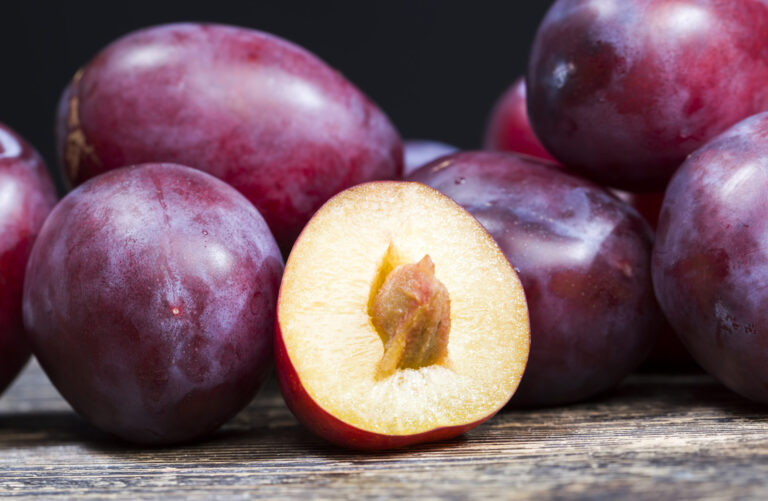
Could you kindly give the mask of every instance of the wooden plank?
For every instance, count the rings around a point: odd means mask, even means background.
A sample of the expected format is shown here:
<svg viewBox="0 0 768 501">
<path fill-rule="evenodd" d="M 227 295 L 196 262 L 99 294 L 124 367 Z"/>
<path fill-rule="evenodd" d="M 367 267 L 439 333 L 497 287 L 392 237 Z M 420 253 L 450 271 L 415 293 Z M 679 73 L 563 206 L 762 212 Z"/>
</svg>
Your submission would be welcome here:
<svg viewBox="0 0 768 501">
<path fill-rule="evenodd" d="M 93 429 L 76 416 L 50 385 L 34 363 L 0 401 L 0 497 L 71 497 L 121 499 L 339 498 L 438 499 L 496 498 L 605 499 L 727 499 L 768 497 L 768 415 L 763 407 L 738 398 L 704 375 L 635 375 L 610 395 L 579 405 L 541 410 L 508 410 L 462 438 L 403 451 L 363 454 L 335 449 L 303 430 L 289 413 L 274 385 L 270 385 L 251 406 L 208 441 L 176 448 L 141 449 L 117 441 Z"/>
</svg>

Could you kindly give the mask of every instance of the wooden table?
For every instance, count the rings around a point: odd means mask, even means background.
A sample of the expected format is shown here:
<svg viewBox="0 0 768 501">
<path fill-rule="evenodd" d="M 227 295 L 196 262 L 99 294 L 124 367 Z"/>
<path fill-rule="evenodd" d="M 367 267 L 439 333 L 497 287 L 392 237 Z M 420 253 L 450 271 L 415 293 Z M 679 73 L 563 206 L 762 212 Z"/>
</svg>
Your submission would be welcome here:
<svg viewBox="0 0 768 501">
<path fill-rule="evenodd" d="M 613 393 L 593 401 L 564 408 L 530 411 L 506 411 L 461 439 L 395 452 L 363 454 L 334 449 L 305 431 L 289 413 L 274 385 L 269 385 L 248 409 L 206 443 L 167 449 L 139 449 L 116 441 L 85 424 L 56 393 L 36 364 L 32 364 L 0 401 L 0 496 L 53 497 L 200 499 L 246 499 L 254 497 L 301 499 L 328 498 L 480 499 L 491 498 L 703 499 L 768 498 L 768 409 L 732 395 L 705 375 L 635 375 Z"/>
</svg>

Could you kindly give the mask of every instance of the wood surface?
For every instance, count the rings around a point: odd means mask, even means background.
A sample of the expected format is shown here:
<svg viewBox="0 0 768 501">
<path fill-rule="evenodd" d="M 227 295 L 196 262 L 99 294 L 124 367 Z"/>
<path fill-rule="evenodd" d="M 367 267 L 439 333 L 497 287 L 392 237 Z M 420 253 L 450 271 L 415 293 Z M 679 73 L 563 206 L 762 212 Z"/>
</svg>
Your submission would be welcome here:
<svg viewBox="0 0 768 501">
<path fill-rule="evenodd" d="M 142 449 L 117 441 L 85 424 L 56 393 L 36 364 L 32 364 L 0 400 L 0 497 L 126 499 L 366 499 L 650 499 L 768 499 L 768 408 L 740 399 L 704 375 L 634 375 L 615 391 L 589 402 L 566 407 L 529 411 L 507 410 L 460 439 L 393 452 L 363 454 L 335 449 L 309 434 L 292 418 L 273 383 L 259 394 L 253 404 L 208 441 L 176 448 Z"/>
</svg>

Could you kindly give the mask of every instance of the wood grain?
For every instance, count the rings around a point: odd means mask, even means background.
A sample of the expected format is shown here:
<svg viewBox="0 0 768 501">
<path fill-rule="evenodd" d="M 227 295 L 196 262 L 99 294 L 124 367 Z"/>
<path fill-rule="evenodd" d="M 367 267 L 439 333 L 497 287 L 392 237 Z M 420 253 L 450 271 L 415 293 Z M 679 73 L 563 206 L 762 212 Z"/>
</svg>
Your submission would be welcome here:
<svg viewBox="0 0 768 501">
<path fill-rule="evenodd" d="M 289 413 L 273 384 L 263 391 L 249 408 L 208 441 L 176 448 L 141 449 L 117 441 L 89 427 L 72 412 L 47 381 L 37 365 L 33 363 L 0 401 L 0 497 L 130 499 L 248 499 L 252 498 L 317 499 L 343 498 L 426 499 L 725 499 L 768 498 L 768 414 L 765 408 L 738 398 L 704 375 L 635 375 L 613 393 L 587 403 L 563 408 L 528 411 L 509 410 L 458 440 L 396 452 L 360 454 L 332 448 L 304 431 Z"/>
</svg>

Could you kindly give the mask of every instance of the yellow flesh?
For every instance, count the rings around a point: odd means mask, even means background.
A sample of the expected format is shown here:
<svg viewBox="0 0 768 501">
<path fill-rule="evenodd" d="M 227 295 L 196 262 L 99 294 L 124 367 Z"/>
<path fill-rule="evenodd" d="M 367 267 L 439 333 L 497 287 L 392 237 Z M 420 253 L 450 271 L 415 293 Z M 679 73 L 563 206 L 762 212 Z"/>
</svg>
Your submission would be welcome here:
<svg viewBox="0 0 768 501">
<path fill-rule="evenodd" d="M 528 316 L 521 284 L 503 254 L 475 219 L 452 201 L 428 187 L 414 183 L 369 183 L 347 190 L 327 203 L 313 218 L 294 247 L 286 267 L 279 302 L 279 322 L 288 354 L 306 391 L 318 405 L 338 419 L 363 430 L 390 435 L 416 434 L 442 427 L 467 424 L 483 419 L 503 405 L 515 390 L 523 373 L 529 350 Z M 448 288 L 451 304 L 451 325 L 446 362 L 417 369 L 399 369 L 390 377 L 377 378 L 377 366 L 385 349 L 368 313 L 372 287 L 397 265 L 418 262 L 427 254 L 434 260 L 436 277 Z"/>
</svg>

